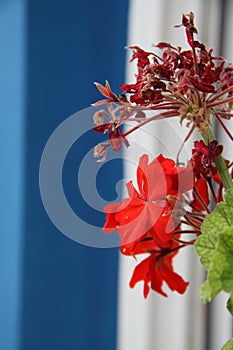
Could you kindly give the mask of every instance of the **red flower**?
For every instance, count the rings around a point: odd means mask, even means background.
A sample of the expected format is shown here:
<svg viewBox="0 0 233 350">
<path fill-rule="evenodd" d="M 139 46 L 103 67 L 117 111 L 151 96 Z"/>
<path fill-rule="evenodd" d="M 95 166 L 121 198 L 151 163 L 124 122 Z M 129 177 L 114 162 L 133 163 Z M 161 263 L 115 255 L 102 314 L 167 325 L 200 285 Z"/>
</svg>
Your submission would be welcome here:
<svg viewBox="0 0 233 350">
<path fill-rule="evenodd" d="M 130 287 L 133 288 L 138 281 L 144 281 L 144 297 L 146 298 L 149 292 L 149 288 L 150 288 L 162 295 L 166 297 L 167 295 L 162 289 L 163 282 L 166 282 L 169 287 L 172 291 L 176 291 L 181 294 L 184 293 L 189 283 L 184 281 L 181 276 L 173 271 L 172 259 L 177 252 L 176 247 L 178 247 L 177 243 L 174 242 L 172 247 L 169 251 L 158 249 L 152 253 L 138 265 L 136 267 L 132 276 L 130 283 Z"/>
<path fill-rule="evenodd" d="M 174 203 L 171 204 L 167 197 L 171 195 L 175 198 L 181 198 L 182 194 L 192 188 L 192 177 L 189 168 L 176 168 L 173 160 L 165 158 L 161 155 L 157 157 L 148 165 L 148 155 L 143 155 L 140 159 L 137 174 L 138 192 L 134 187 L 131 180 L 127 185 L 129 198 L 124 199 L 121 203 L 111 204 L 105 207 L 106 218 L 106 222 L 104 226 L 104 232 L 109 233 L 117 230 L 121 239 L 121 245 L 126 246 L 127 250 L 134 254 L 134 248 L 136 243 L 148 235 L 153 238 L 158 246 L 163 247 L 168 247 L 173 236 L 173 232 L 176 225 L 173 219 L 173 213 Z"/>
<path fill-rule="evenodd" d="M 208 187 L 207 182 L 205 178 L 201 176 L 201 177 L 196 180 L 194 188 L 193 195 L 194 200 L 192 201 L 192 205 L 196 208 L 202 211 L 205 211 L 206 207 L 208 206 L 210 202 L 209 198 Z"/>
<path fill-rule="evenodd" d="M 126 92 L 132 94 L 130 97 L 130 101 L 131 103 L 135 103 L 139 105 L 145 105 L 155 103 L 162 100 L 163 98 L 161 93 L 163 89 L 164 91 L 166 87 L 166 86 L 163 82 L 155 81 L 151 82 L 147 88 L 144 87 L 146 86 L 145 82 L 138 81 L 136 84 L 122 84 L 121 83 L 120 88 Z"/>
<path fill-rule="evenodd" d="M 100 124 L 94 127 L 93 130 L 97 132 L 104 133 L 108 132 L 109 140 L 110 144 L 112 148 L 115 152 L 119 152 L 121 149 L 122 142 L 124 143 L 127 148 L 129 146 L 129 142 L 128 141 L 125 137 L 120 126 L 116 123 L 118 122 L 113 121 L 108 123 Z"/>
<path fill-rule="evenodd" d="M 130 102 L 135 103 L 139 105 L 143 105 L 152 104 L 162 100 L 162 91 L 166 91 L 166 84 L 157 77 L 156 78 L 155 73 L 151 68 L 150 61 L 148 57 L 152 54 L 143 50 L 136 46 L 129 47 L 134 50 L 131 61 L 137 59 L 138 74 L 137 75 L 137 82 L 134 84 L 121 84 L 120 88 L 126 92 L 131 94 L 130 98 Z"/>
<path fill-rule="evenodd" d="M 218 144 L 217 140 L 212 141 L 207 144 L 205 144 L 202 140 L 200 141 L 195 141 L 194 144 L 194 149 L 192 150 L 194 167 L 194 173 L 198 179 L 199 177 L 200 179 L 200 175 L 204 176 L 206 178 L 210 177 L 214 177 L 215 174 L 216 176 L 217 171 L 216 167 L 214 163 L 217 157 L 221 154 L 223 150 L 223 146 Z"/>
<path fill-rule="evenodd" d="M 137 59 L 137 64 L 138 68 L 142 68 L 141 69 L 148 65 L 150 62 L 148 57 L 149 57 L 151 53 L 143 50 L 140 47 L 136 46 L 130 46 L 129 48 L 133 49 L 134 51 L 131 60 L 132 62 L 135 59 Z"/>
</svg>

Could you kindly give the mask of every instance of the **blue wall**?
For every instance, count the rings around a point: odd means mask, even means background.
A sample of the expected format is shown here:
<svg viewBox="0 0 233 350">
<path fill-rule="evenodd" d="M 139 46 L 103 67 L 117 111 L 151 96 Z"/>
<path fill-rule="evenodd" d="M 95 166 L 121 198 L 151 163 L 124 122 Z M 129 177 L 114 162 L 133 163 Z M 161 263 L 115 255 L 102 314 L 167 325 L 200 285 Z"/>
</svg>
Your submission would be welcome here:
<svg viewBox="0 0 233 350">
<path fill-rule="evenodd" d="M 48 349 L 65 350 L 114 350 L 116 345 L 117 271 L 118 249 L 99 249 L 83 246 L 68 239 L 57 230 L 50 221 L 43 207 L 40 196 L 38 180 L 41 155 L 48 138 L 54 130 L 64 119 L 101 98 L 92 82 L 108 79 L 115 91 L 124 78 L 127 11 L 128 1 L 122 0 L 116 2 L 87 0 L 82 2 L 67 0 L 29 0 L 24 4 L 23 0 L 1 1 L 0 27 L 4 45 L 0 65 L 3 75 L 0 85 L 3 108 L 2 119 L 4 127 L 1 131 L 1 151 L 5 164 L 0 176 L 3 189 L 1 210 L 2 214 L 1 257 L 0 271 L 3 278 L 3 287 L 0 291 L 1 310 L 0 319 L 0 348 L 6 350 L 44 350 Z M 72 166 L 66 170 L 65 186 L 71 196 L 70 203 L 80 202 L 75 192 L 72 198 L 73 174 Z M 113 169 L 115 182 L 123 174 L 118 162 Z M 103 217 L 90 217 L 94 221 L 103 224 Z M 105 187 L 111 180 L 108 173 L 104 179 Z M 75 160 L 75 154 L 71 157 Z"/>
<path fill-rule="evenodd" d="M 1 44 L 0 65 L 0 116 L 1 120 L 0 135 L 0 147 L 1 169 L 0 173 L 1 193 L 0 210 L 1 214 L 0 255 L 0 274 L 1 278 L 0 287 L 0 348 L 4 350 L 13 350 L 18 349 L 19 339 L 19 318 L 21 295 L 20 297 L 21 279 L 21 260 L 22 226 L 23 163 L 24 103 L 24 86 L 25 38 L 24 32 L 25 14 L 25 5 L 23 0 L 14 1 L 12 0 L 6 1 L 0 0 L 0 40 Z"/>
</svg>

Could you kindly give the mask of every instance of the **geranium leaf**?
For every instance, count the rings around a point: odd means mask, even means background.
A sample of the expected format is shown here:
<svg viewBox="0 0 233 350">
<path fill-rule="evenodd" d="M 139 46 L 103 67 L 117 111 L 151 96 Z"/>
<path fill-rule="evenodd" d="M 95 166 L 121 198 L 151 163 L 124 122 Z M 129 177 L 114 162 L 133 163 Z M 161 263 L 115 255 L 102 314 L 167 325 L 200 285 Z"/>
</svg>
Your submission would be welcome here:
<svg viewBox="0 0 233 350">
<path fill-rule="evenodd" d="M 233 295 L 233 189 L 226 191 L 224 202 L 219 203 L 213 212 L 207 216 L 202 225 L 202 235 L 199 236 L 195 244 L 195 246 L 197 253 L 200 257 L 201 262 L 208 272 L 207 273 L 207 279 L 201 288 L 201 297 L 204 302 L 211 301 L 220 291 L 224 291 Z M 233 309 L 232 298 L 230 304 L 228 300 L 228 310 L 232 313 Z"/>
<path fill-rule="evenodd" d="M 223 346 L 221 350 L 233 350 L 233 338 L 231 339 Z"/>
<path fill-rule="evenodd" d="M 212 298 L 214 297 L 222 290 L 233 294 L 233 229 L 229 228 L 229 229 L 219 235 L 215 251 L 212 262 L 207 274 L 207 278 L 211 290 L 211 294 Z"/>
<path fill-rule="evenodd" d="M 213 297 L 212 294 L 211 288 L 210 288 L 208 280 L 207 280 L 202 284 L 200 292 L 201 299 L 202 298 L 204 303 L 211 301 Z"/>
<path fill-rule="evenodd" d="M 233 315 L 233 295 L 231 295 L 228 300 L 227 303 L 227 307 L 228 311 L 232 314 L 230 315 Z"/>
<path fill-rule="evenodd" d="M 207 271 L 210 267 L 212 263 L 215 252 L 217 239 L 218 237 L 217 233 L 213 232 L 209 232 L 207 231 L 206 233 L 201 235 L 197 240 L 195 244 L 195 246 L 197 253 L 200 257 L 200 261 Z"/>
</svg>

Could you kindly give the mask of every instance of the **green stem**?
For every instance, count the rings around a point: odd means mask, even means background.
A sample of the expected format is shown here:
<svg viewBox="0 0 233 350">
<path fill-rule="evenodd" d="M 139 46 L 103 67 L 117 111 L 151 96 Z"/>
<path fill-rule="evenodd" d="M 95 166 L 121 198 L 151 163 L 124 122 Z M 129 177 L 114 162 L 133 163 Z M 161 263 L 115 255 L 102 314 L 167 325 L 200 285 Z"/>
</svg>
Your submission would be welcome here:
<svg viewBox="0 0 233 350">
<path fill-rule="evenodd" d="M 222 182 L 226 189 L 228 189 L 233 188 L 233 182 L 229 173 L 228 169 L 222 156 L 223 155 L 220 155 L 216 158 L 215 163 L 217 168 Z M 211 141 L 215 140 L 215 137 L 210 127 L 208 130 L 208 136 L 207 138 L 207 134 L 205 131 L 201 133 L 203 138 L 206 143 L 209 141 L 207 140 Z"/>
</svg>

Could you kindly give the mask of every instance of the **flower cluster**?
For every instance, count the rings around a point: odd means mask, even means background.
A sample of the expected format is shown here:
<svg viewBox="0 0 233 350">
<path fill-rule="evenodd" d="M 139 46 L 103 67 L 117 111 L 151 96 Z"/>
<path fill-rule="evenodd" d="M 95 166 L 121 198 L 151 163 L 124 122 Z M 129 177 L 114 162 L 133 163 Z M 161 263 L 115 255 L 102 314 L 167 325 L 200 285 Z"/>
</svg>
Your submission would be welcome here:
<svg viewBox="0 0 233 350">
<path fill-rule="evenodd" d="M 117 230 L 120 236 L 121 242 L 121 252 L 126 255 L 136 256 L 138 254 L 149 253 L 149 257 L 144 260 L 136 268 L 130 283 L 132 287 L 138 280 L 144 280 L 144 296 L 146 297 L 149 291 L 148 283 L 151 282 L 151 288 L 163 295 L 167 295 L 160 289 L 164 280 L 171 289 L 183 294 L 188 284 L 182 278 L 173 271 L 172 262 L 173 257 L 183 245 L 179 243 L 180 231 L 180 223 L 184 208 L 183 194 L 192 189 L 192 178 L 191 169 L 187 167 L 182 168 L 176 167 L 173 160 L 165 158 L 161 155 L 157 157 L 148 165 L 148 155 L 143 155 L 140 159 L 137 171 L 137 176 L 138 192 L 130 181 L 127 185 L 129 198 L 124 199 L 121 203 L 111 204 L 105 208 L 106 218 L 106 222 L 103 230 L 107 233 Z"/>
<path fill-rule="evenodd" d="M 117 108 L 112 108 L 107 118 L 111 118 L 111 123 L 114 127 L 104 123 L 102 128 L 98 125 L 94 130 L 98 132 L 109 132 L 110 142 L 104 145 L 104 150 L 113 145 L 111 141 L 114 134 L 114 139 L 118 138 L 121 145 L 122 141 L 128 146 L 126 136 L 134 130 L 151 121 L 163 118 L 179 117 L 181 123 L 186 119 L 186 125 L 191 127 L 187 139 L 196 128 L 209 138 L 208 127 L 212 125 L 211 117 L 215 117 L 231 139 L 231 134 L 223 120 L 229 120 L 232 116 L 233 67 L 225 64 L 225 60 L 219 56 L 213 56 L 213 49 L 207 50 L 206 46 L 193 38 L 197 31 L 194 25 L 194 17 L 192 13 L 183 16 L 181 26 L 185 27 L 187 39 L 190 49 L 185 51 L 180 47 L 173 47 L 170 43 L 160 42 L 155 46 L 162 51 L 161 55 L 151 52 L 147 52 L 137 46 L 131 46 L 133 53 L 131 61 L 137 60 L 137 66 L 136 83 L 126 84 L 119 85 L 124 92 L 118 97 L 113 93 L 107 80 L 105 87 L 96 82 L 97 89 L 107 98 L 94 103 L 101 106 L 102 103 L 113 102 L 117 103 Z M 140 124 L 125 133 L 119 132 L 123 123 L 133 119 Z M 156 111 L 164 111 L 145 119 L 145 113 L 148 109 Z M 103 153 L 96 152 L 96 156 L 102 156 Z M 120 116 L 115 116 L 118 111 Z M 121 149 L 118 145 L 117 150 Z"/>
<path fill-rule="evenodd" d="M 123 254 L 135 257 L 139 254 L 148 254 L 150 255 L 137 266 L 130 282 L 131 288 L 139 281 L 144 280 L 144 297 L 148 295 L 149 289 L 148 282 L 152 289 L 165 296 L 167 295 L 162 289 L 162 283 L 166 282 L 170 288 L 180 293 L 184 293 L 188 284 L 173 270 L 172 260 L 181 248 L 194 243 L 195 238 L 182 240 L 181 235 L 196 237 L 201 234 L 200 227 L 209 210 L 208 206 L 210 202 L 207 183 L 200 173 L 197 179 L 194 170 L 200 160 L 194 158 L 184 167 L 178 167 L 172 159 L 165 158 L 161 155 L 157 156 L 152 162 L 148 164 L 148 156 L 144 155 L 140 158 L 137 170 L 137 184 L 138 190 L 134 187 L 132 181 L 127 183 L 128 197 L 119 203 L 111 204 L 105 207 L 106 222 L 103 229 L 106 234 L 117 230 L 120 237 L 120 249 Z M 208 154 L 206 159 L 210 161 Z M 185 224 L 185 228 L 181 227 Z"/>
<path fill-rule="evenodd" d="M 154 47 L 162 52 L 159 56 L 156 52 L 147 52 L 137 46 L 129 47 L 133 50 L 132 61 L 136 59 L 137 65 L 136 82 L 119 86 L 124 91 L 118 96 L 113 93 L 107 80 L 105 86 L 95 83 L 98 89 L 106 98 L 93 104 L 98 106 L 108 102 L 108 111 L 99 110 L 94 114 L 95 132 L 108 134 L 108 140 L 96 146 L 94 154 L 101 161 L 105 161 L 107 149 L 111 147 L 115 152 L 119 152 L 123 144 L 129 148 L 127 136 L 147 123 L 161 119 L 178 117 L 181 125 L 184 121 L 189 130 L 184 142 L 188 140 L 195 129 L 203 139 L 195 141 L 187 166 L 180 166 L 171 159 L 165 158 L 161 154 L 149 163 L 148 155 L 144 155 L 140 158 L 137 170 L 137 189 L 130 180 L 127 185 L 128 195 L 122 202 L 108 205 L 105 209 L 106 221 L 103 229 L 106 234 L 117 230 L 120 237 L 120 249 L 123 254 L 135 257 L 140 254 L 147 254 L 146 258 L 136 267 L 130 282 L 131 288 L 139 281 L 144 281 L 144 297 L 148 295 L 150 287 L 157 292 L 166 296 L 162 286 L 164 281 L 173 290 L 183 294 L 188 284 L 173 268 L 173 259 L 180 249 L 193 244 L 202 233 L 201 227 L 204 220 L 211 212 L 211 208 L 223 199 L 225 189 L 233 187 L 232 178 L 230 174 L 231 163 L 222 157 L 223 146 L 218 144 L 211 130 L 213 117 L 232 140 L 232 136 L 226 125 L 228 119 L 232 118 L 233 88 L 233 67 L 226 64 L 222 57 L 214 56 L 212 49 L 207 50 L 205 45 L 194 39 L 198 32 L 194 24 L 194 16 L 192 12 L 182 17 L 182 24 L 175 27 L 184 26 L 189 49 L 185 50 L 180 47 L 175 47 L 168 43 L 160 42 Z M 124 132 L 122 127 L 126 121 L 136 123 L 132 128 Z M 155 114 L 149 117 L 145 114 L 149 110 Z"/>
</svg>

